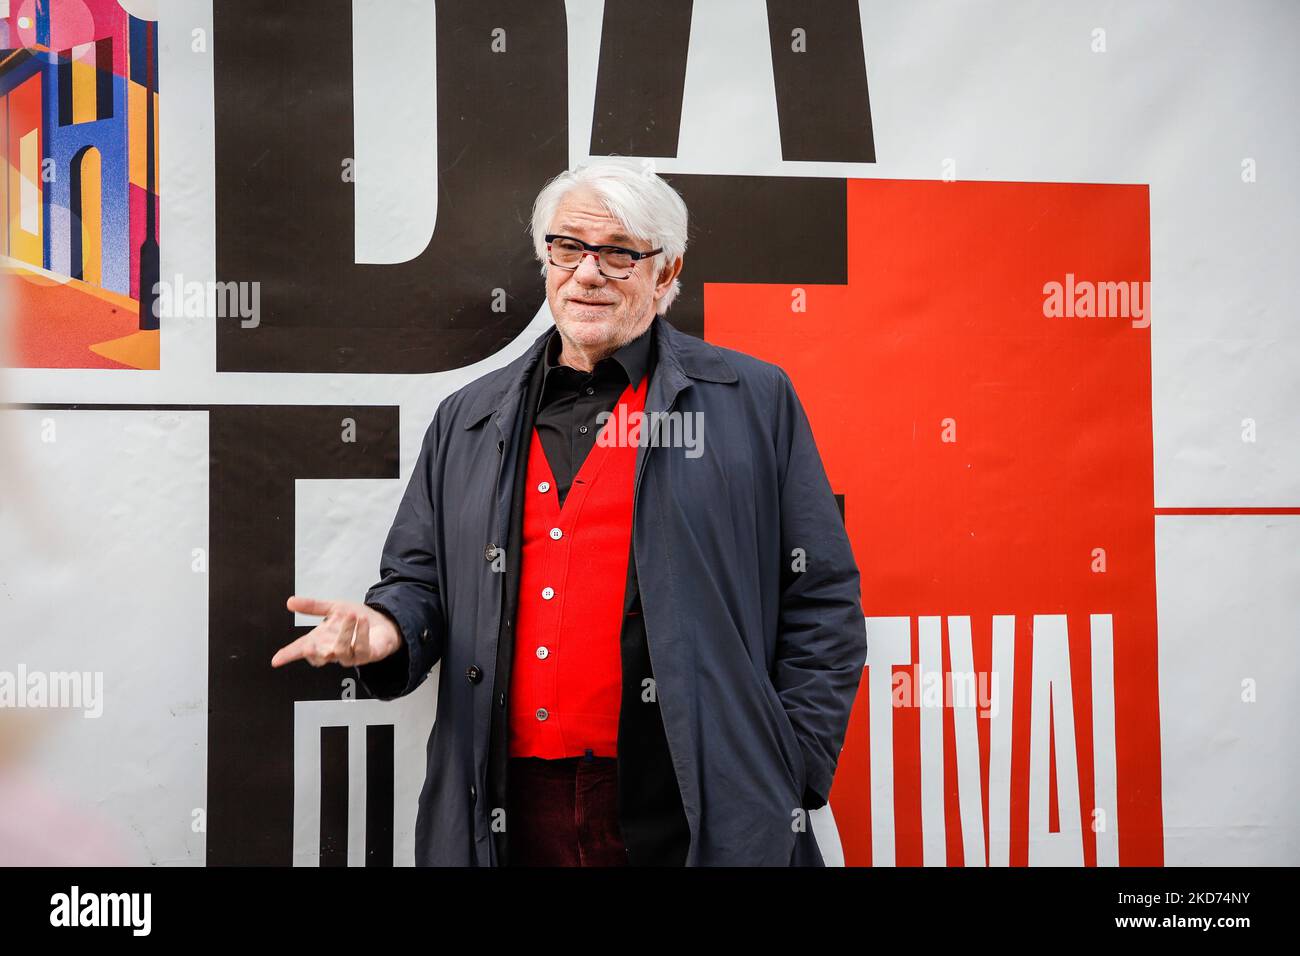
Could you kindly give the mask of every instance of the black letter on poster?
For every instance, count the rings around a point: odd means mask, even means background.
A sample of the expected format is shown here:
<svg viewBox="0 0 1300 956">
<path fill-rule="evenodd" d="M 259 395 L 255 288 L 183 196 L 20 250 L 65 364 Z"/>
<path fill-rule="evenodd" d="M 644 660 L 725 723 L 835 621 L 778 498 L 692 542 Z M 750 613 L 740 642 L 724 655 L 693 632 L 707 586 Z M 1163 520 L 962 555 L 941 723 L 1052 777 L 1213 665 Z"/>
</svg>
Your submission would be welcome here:
<svg viewBox="0 0 1300 956">
<path fill-rule="evenodd" d="M 437 5 L 437 167 L 426 171 L 438 189 L 437 225 L 428 247 L 412 261 L 395 264 L 357 264 L 354 260 L 354 193 L 340 173 L 343 159 L 357 156 L 353 139 L 352 0 L 282 0 L 253 14 L 245 4 L 219 0 L 214 5 L 215 52 L 216 272 L 219 281 L 260 281 L 260 322 L 244 328 L 237 316 L 217 320 L 218 371 L 424 373 L 456 368 L 481 360 L 509 343 L 533 319 L 545 296 L 528 231 L 532 201 L 544 182 L 568 165 L 566 19 L 563 0 L 532 0 L 528 3 L 441 0 Z M 509 53 L 492 52 L 493 30 L 505 29 Z M 495 289 L 505 290 L 506 312 L 493 311 Z"/>
<path fill-rule="evenodd" d="M 856 0 L 767 0 L 766 9 L 783 160 L 874 163 L 875 156 L 860 12 Z M 606 3 L 604 7 L 600 54 L 590 150 L 594 154 L 677 158 L 693 7 L 691 0 L 640 0 L 636 3 Z M 754 90 L 753 96 L 766 96 L 766 90 Z"/>
<path fill-rule="evenodd" d="M 426 251 L 410 262 L 384 265 L 354 263 L 353 187 L 340 178 L 340 161 L 353 155 L 350 0 L 286 0 L 272 17 L 247 18 L 238 4 L 217 0 L 213 21 L 225 40 L 216 47 L 217 277 L 223 281 L 260 281 L 260 324 L 245 329 L 237 316 L 217 321 L 218 371 L 421 373 L 457 368 L 479 361 L 512 341 L 533 318 L 545 295 L 527 229 L 532 202 L 539 187 L 567 164 L 567 62 L 565 5 L 557 0 L 520 4 L 444 0 L 438 4 L 438 169 L 428 171 L 439 187 L 438 227 Z M 692 231 L 682 297 L 669 314 L 674 326 L 703 336 L 703 282 L 845 282 L 845 183 L 839 179 L 666 175 L 683 192 L 691 211 Z M 798 64 L 774 62 L 785 158 L 873 161 L 859 22 L 839 1 L 794 18 L 813 29 L 817 45 Z M 681 109 L 681 84 L 672 78 L 629 109 L 629 116 L 660 117 L 675 144 Z M 836 84 L 837 109 L 810 110 L 810 99 L 824 96 L 824 83 Z M 787 30 L 783 5 L 769 4 L 770 30 Z M 497 26 L 507 30 L 508 54 L 492 53 L 491 39 Z M 492 289 L 504 289 L 508 310 L 494 313 Z M 670 55 L 680 68 L 686 54 L 678 35 Z M 634 60 L 642 47 L 625 38 L 626 55 Z M 815 132 L 798 126 L 807 115 L 820 124 Z M 601 85 L 613 70 L 602 53 Z"/>
<path fill-rule="evenodd" d="M 349 672 L 336 666 L 317 669 L 300 662 L 273 670 L 269 662 L 275 650 L 311 629 L 295 625 L 284 601 L 294 592 L 295 479 L 399 478 L 397 407 L 288 406 L 214 406 L 210 411 L 210 546 L 208 800 L 207 861 L 209 865 L 290 865 L 293 851 L 293 711 L 294 701 L 340 699 L 340 682 Z M 343 441 L 341 423 L 346 417 L 355 420 L 355 441 Z M 327 783 L 336 760 L 322 764 Z M 322 843 L 327 863 L 331 842 Z"/>
</svg>

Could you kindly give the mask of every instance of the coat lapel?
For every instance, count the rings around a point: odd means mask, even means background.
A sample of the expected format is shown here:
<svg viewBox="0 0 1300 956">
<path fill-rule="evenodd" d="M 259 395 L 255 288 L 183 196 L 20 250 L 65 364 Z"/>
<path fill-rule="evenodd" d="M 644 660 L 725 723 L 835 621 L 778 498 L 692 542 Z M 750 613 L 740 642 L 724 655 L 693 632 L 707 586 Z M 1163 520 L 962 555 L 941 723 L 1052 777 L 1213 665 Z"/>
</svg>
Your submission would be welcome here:
<svg viewBox="0 0 1300 956">
<path fill-rule="evenodd" d="M 649 427 L 650 431 L 638 449 L 634 485 L 634 499 L 639 490 L 643 471 L 651 451 L 656 445 L 655 439 L 662 414 L 671 411 L 680 393 L 691 386 L 693 379 L 723 383 L 737 382 L 738 377 L 717 349 L 700 339 L 679 331 L 660 315 L 655 318 L 656 367 L 645 403 L 643 429 Z"/>
<path fill-rule="evenodd" d="M 514 472 L 513 463 L 518 450 L 514 441 L 523 399 L 531 372 L 541 359 L 547 339 L 552 331 L 550 327 L 533 342 L 528 351 L 506 366 L 491 388 L 485 388 L 477 398 L 466 417 L 463 427 L 467 430 L 474 428 L 490 415 L 497 434 L 498 446 L 501 450 L 496 483 L 495 507 L 491 525 L 494 529 L 493 543 L 504 543 L 507 537 Z"/>
</svg>

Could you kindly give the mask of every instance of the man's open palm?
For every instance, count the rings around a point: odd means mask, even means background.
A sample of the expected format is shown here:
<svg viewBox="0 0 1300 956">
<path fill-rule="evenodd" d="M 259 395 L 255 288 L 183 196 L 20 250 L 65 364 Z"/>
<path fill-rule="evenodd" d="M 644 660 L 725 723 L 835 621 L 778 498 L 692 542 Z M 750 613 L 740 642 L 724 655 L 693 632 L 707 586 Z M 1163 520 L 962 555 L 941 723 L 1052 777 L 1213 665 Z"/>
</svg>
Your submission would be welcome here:
<svg viewBox="0 0 1300 956">
<path fill-rule="evenodd" d="M 288 609 L 299 613 L 323 616 L 323 620 L 308 633 L 278 650 L 270 662 L 274 668 L 303 658 L 316 667 L 331 663 L 349 667 L 373 662 L 388 657 L 400 647 L 402 638 L 393 621 L 384 614 L 361 603 L 324 600 L 294 595 L 287 600 Z"/>
</svg>

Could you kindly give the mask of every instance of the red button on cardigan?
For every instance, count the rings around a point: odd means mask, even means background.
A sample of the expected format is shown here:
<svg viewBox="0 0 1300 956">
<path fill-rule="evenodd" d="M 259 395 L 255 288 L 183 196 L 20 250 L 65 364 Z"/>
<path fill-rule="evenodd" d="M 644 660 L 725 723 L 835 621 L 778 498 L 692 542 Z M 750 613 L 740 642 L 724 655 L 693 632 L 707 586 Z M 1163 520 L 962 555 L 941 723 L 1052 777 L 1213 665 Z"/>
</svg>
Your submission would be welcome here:
<svg viewBox="0 0 1300 956">
<path fill-rule="evenodd" d="M 621 633 L 631 537 L 634 475 L 639 428 L 634 427 L 644 406 L 648 377 L 635 389 L 627 385 L 560 507 L 555 483 L 537 431 L 533 430 L 526 473 L 520 589 L 509 701 L 509 755 L 558 758 L 583 755 L 588 748 L 597 756 L 616 756 L 621 692 Z"/>
</svg>

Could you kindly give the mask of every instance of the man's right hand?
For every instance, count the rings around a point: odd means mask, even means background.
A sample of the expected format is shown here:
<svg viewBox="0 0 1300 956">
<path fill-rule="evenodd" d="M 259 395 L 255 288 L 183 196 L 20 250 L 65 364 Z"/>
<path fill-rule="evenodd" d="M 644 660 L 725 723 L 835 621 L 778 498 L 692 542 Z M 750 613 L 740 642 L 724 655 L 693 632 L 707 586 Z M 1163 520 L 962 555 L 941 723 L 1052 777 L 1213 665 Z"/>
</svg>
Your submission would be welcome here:
<svg viewBox="0 0 1300 956">
<path fill-rule="evenodd" d="M 288 609 L 299 613 L 321 616 L 325 619 L 308 633 L 278 650 L 270 662 L 274 668 L 303 658 L 316 667 L 331 663 L 349 667 L 370 663 L 388 657 L 401 647 L 403 639 L 393 620 L 383 613 L 362 603 L 324 600 L 294 595 L 287 600 Z"/>
</svg>

